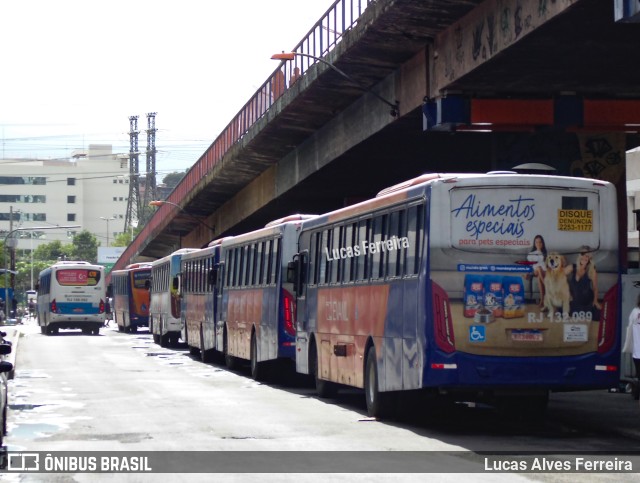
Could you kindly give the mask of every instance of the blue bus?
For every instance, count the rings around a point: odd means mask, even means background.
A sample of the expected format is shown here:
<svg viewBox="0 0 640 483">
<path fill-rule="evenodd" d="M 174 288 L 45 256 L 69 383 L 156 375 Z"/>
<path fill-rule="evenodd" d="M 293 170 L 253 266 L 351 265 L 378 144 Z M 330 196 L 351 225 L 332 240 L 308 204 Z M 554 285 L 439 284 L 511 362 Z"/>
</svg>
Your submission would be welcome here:
<svg viewBox="0 0 640 483">
<path fill-rule="evenodd" d="M 91 264 L 83 261 L 61 261 L 40 272 L 36 286 L 37 292 L 37 318 L 42 334 L 56 334 L 61 329 L 81 329 L 83 333 L 97 335 L 105 320 L 106 292 L 103 266 Z"/>
<path fill-rule="evenodd" d="M 149 321 L 150 294 L 149 287 L 151 275 L 151 263 L 138 263 L 126 266 L 124 270 L 111 271 L 111 282 L 108 288 L 108 294 L 113 299 L 111 309 L 119 331 L 134 333 L 141 327 L 148 327 Z"/>
<path fill-rule="evenodd" d="M 299 234 L 299 247 L 291 268 L 297 305 L 296 371 L 314 376 L 319 396 L 330 396 L 342 385 L 363 388 L 369 415 L 387 416 L 396 405 L 399 392 L 412 390 L 455 401 L 478 401 L 539 415 L 546 407 L 549 392 L 617 387 L 619 378 L 620 296 L 616 192 L 611 183 L 590 179 L 508 173 L 480 174 L 428 174 L 384 190 L 373 199 L 304 221 Z"/>
<path fill-rule="evenodd" d="M 198 250 L 182 255 L 179 289 L 181 304 L 182 330 L 182 338 L 187 344 L 192 355 L 199 354 L 202 362 L 210 362 L 215 355 L 220 353 L 216 345 L 215 328 L 218 294 L 217 295 L 218 279 L 217 274 L 220 260 L 221 240 L 215 240 L 206 248 Z"/>
<path fill-rule="evenodd" d="M 221 245 L 218 297 L 218 315 L 216 323 L 216 347 L 221 348 L 228 368 L 235 368 L 241 360 L 249 361 L 251 376 L 256 380 L 264 380 L 274 362 L 283 360 L 292 362 L 295 358 L 295 304 L 292 284 L 287 281 L 287 266 L 296 251 L 298 234 L 304 219 L 309 219 L 315 215 L 293 215 L 268 223 L 264 228 L 245 234 L 223 239 Z"/>
<path fill-rule="evenodd" d="M 199 249 L 183 248 L 151 263 L 150 302 L 149 329 L 152 334 L 154 342 L 164 347 L 171 346 L 176 346 L 180 338 L 182 327 L 181 311 L 179 293 L 179 277 L 181 256 Z"/>
</svg>

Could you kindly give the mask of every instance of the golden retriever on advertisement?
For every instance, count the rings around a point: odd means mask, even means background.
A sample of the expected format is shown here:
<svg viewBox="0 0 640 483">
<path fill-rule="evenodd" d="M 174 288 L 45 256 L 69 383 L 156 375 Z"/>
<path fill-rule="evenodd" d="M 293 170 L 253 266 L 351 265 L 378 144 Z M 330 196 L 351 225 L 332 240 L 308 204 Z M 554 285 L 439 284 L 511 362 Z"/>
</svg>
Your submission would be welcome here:
<svg viewBox="0 0 640 483">
<path fill-rule="evenodd" d="M 568 280 L 565 271 L 566 262 L 565 257 L 555 252 L 548 254 L 545 260 L 545 264 L 547 268 L 544 278 L 545 293 L 544 300 L 544 306 L 548 311 L 549 315 L 555 313 L 557 308 L 561 308 L 563 316 L 568 316 L 571 298 Z"/>
</svg>

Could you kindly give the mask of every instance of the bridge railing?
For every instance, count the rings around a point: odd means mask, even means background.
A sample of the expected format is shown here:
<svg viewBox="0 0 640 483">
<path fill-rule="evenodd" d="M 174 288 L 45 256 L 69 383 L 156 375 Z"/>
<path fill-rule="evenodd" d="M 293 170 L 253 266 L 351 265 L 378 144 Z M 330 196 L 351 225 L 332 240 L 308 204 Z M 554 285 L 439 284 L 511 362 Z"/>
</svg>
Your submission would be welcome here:
<svg viewBox="0 0 640 483">
<path fill-rule="evenodd" d="M 242 138 L 257 121 L 261 119 L 278 98 L 302 76 L 317 61 L 311 57 L 324 57 L 340 42 L 344 33 L 355 26 L 367 7 L 377 0 L 337 0 L 294 48 L 292 51 L 312 56 L 297 56 L 291 61 L 282 62 L 251 98 L 242 108 L 198 160 L 194 164 L 168 196 L 167 201 L 180 205 L 183 199 L 220 160 L 236 142 Z M 139 252 L 142 244 L 169 223 L 172 210 L 177 209 L 169 204 L 164 204 L 158 209 L 116 263 L 113 269 L 120 269 L 130 262 L 131 258 Z"/>
</svg>

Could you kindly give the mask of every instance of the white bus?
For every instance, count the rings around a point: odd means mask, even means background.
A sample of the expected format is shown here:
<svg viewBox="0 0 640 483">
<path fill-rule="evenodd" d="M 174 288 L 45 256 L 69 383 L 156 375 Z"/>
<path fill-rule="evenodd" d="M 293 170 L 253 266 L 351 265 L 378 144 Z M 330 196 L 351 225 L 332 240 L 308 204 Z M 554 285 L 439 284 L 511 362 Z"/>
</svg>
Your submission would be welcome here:
<svg viewBox="0 0 640 483">
<path fill-rule="evenodd" d="M 81 329 L 83 333 L 97 335 L 105 320 L 106 290 L 104 280 L 104 267 L 81 261 L 61 261 L 40 272 L 37 284 L 37 320 L 43 334 L 57 334 L 59 329 Z"/>
<path fill-rule="evenodd" d="M 149 323 L 149 330 L 152 334 L 154 342 L 164 347 L 177 345 L 182 330 L 181 307 L 179 295 L 179 277 L 182 255 L 198 250 L 194 248 L 184 248 L 176 251 L 152 263 L 151 268 Z"/>
</svg>

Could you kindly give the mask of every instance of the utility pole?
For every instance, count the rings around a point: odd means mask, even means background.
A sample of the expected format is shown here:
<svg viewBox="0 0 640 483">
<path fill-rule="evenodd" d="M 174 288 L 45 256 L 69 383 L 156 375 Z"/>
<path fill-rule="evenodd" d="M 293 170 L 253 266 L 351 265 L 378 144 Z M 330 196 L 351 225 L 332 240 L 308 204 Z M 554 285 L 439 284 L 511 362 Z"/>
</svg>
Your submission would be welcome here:
<svg viewBox="0 0 640 483">
<path fill-rule="evenodd" d="M 16 246 L 17 240 L 12 237 L 10 242 L 8 239 L 7 243 L 9 243 L 10 265 L 10 287 L 13 289 L 14 293 L 13 297 L 15 298 L 15 279 L 16 257 Z M 13 208 L 14 207 L 10 206 L 10 216 L 9 233 L 13 231 Z M 8 305 L 13 301 L 6 301 L 6 308 L 12 307 L 6 312 L 9 313 L 13 309 L 12 305 Z"/>
<path fill-rule="evenodd" d="M 133 220 L 139 220 L 141 213 L 139 190 L 139 165 L 138 136 L 139 132 L 137 122 L 139 116 L 129 116 L 130 125 L 130 129 L 129 133 L 130 139 L 129 166 L 130 170 L 129 183 L 129 195 L 124 227 L 123 231 L 127 231 L 132 224 Z"/>
<path fill-rule="evenodd" d="M 141 206 L 142 213 L 139 213 L 142 223 L 146 223 L 151 216 L 151 212 L 148 207 L 149 202 L 157 199 L 156 168 L 156 158 L 155 135 L 156 135 L 155 120 L 156 112 L 147 113 L 148 127 L 146 132 L 147 136 L 146 165 L 146 171 L 144 197 L 144 202 Z"/>
</svg>

